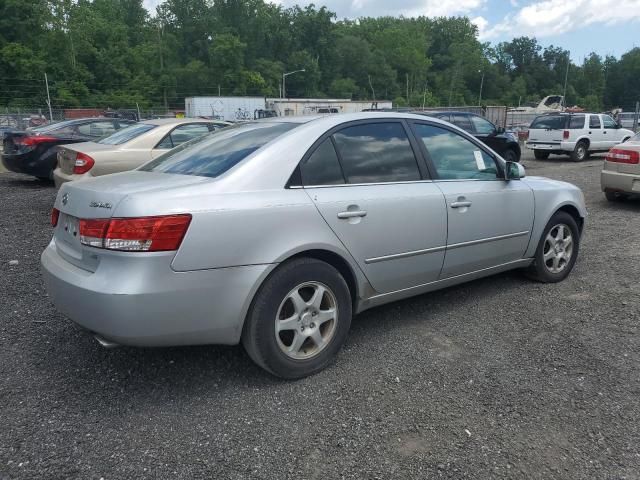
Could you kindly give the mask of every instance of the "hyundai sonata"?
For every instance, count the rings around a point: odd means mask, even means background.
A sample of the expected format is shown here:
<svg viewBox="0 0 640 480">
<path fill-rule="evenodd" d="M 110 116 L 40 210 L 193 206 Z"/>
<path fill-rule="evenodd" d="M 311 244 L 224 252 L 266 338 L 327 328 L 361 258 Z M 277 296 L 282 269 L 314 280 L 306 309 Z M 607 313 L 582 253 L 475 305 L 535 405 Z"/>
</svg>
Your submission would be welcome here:
<svg viewBox="0 0 640 480">
<path fill-rule="evenodd" d="M 378 305 L 519 267 L 541 282 L 557 282 L 567 277 L 576 260 L 586 211 L 582 192 L 572 184 L 536 177 L 526 177 L 522 165 L 505 161 L 477 139 L 452 125 L 433 118 L 408 114 L 370 112 L 320 117 L 278 118 L 235 125 L 178 147 L 133 171 L 61 185 L 52 214 L 53 238 L 41 257 L 47 288 L 58 309 L 94 335 L 104 345 L 160 346 L 196 344 L 243 344 L 253 361 L 273 374 L 287 378 L 298 378 L 322 370 L 336 354 L 348 335 L 352 315 Z"/>
</svg>

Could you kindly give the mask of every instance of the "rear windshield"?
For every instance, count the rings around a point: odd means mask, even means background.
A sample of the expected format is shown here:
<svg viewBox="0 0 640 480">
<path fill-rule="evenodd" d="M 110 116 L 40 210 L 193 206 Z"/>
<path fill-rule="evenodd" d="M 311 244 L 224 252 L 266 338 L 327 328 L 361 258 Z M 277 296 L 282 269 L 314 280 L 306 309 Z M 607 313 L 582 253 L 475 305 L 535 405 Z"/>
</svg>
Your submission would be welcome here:
<svg viewBox="0 0 640 480">
<path fill-rule="evenodd" d="M 97 143 L 109 145 L 118 145 L 123 144 L 157 127 L 156 125 L 141 123 L 137 123 L 122 129 L 104 138 L 100 139 Z"/>
<path fill-rule="evenodd" d="M 141 167 L 139 170 L 209 177 L 217 177 L 269 142 L 300 125 L 293 123 L 257 123 L 240 124 L 226 128 L 186 143 L 174 149 Z"/>
<path fill-rule="evenodd" d="M 582 115 L 548 115 L 537 117 L 531 124 L 530 129 L 545 129 L 549 130 L 578 129 L 583 129 L 585 125 L 586 116 L 581 114 Z"/>
</svg>

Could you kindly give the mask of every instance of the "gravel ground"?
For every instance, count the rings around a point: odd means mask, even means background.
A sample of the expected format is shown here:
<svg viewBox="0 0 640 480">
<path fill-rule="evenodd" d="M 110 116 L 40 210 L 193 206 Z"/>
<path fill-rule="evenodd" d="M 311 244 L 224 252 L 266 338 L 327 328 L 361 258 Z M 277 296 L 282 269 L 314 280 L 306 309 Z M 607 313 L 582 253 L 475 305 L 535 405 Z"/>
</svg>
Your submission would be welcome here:
<svg viewBox="0 0 640 480">
<path fill-rule="evenodd" d="M 640 343 L 638 333 L 640 298 L 640 202 L 608 204 L 599 190 L 600 159 L 574 164 L 561 157 L 546 161 L 524 160 L 529 173 L 573 182 L 585 190 L 590 215 L 578 262 L 572 275 L 560 285 L 530 283 L 515 271 L 368 311 L 355 319 L 348 342 L 334 365 L 314 377 L 296 382 L 278 381 L 253 365 L 239 347 L 204 347 L 157 349 L 103 349 L 56 311 L 44 291 L 39 269 L 39 255 L 49 240 L 48 214 L 55 194 L 52 186 L 10 173 L 0 176 L 0 479 L 37 478 L 222 478 L 226 479 L 349 478 L 640 478 Z"/>
</svg>

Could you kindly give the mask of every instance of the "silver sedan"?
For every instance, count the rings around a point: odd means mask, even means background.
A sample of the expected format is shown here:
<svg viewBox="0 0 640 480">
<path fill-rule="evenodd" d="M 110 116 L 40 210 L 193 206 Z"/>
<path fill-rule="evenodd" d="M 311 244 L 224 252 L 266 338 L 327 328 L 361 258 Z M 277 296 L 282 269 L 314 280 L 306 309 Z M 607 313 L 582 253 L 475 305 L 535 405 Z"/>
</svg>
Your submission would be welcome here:
<svg viewBox="0 0 640 480">
<path fill-rule="evenodd" d="M 242 343 L 253 361 L 275 375 L 295 379 L 320 371 L 332 360 L 346 339 L 353 315 L 372 307 L 512 269 L 523 269 L 534 279 L 545 282 L 560 282 L 570 273 L 577 257 L 586 211 L 582 191 L 570 184 L 538 177 L 526 177 L 522 165 L 505 161 L 489 148 L 455 126 L 431 117 L 376 112 L 322 117 L 278 118 L 235 125 L 177 148 L 133 171 L 62 185 L 52 213 L 53 239 L 42 255 L 42 267 L 50 296 L 61 311 L 93 334 L 104 345 L 153 346 Z"/>
</svg>

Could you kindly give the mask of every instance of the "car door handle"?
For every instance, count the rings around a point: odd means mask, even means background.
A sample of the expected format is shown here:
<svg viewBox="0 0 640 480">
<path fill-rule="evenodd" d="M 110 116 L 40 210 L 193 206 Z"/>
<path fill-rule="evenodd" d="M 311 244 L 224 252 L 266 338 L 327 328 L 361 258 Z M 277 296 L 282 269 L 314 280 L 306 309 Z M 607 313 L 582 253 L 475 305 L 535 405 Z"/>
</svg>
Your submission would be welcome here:
<svg viewBox="0 0 640 480">
<path fill-rule="evenodd" d="M 472 204 L 472 202 L 468 201 L 457 201 L 450 204 L 451 208 L 457 208 L 470 207 Z"/>
<path fill-rule="evenodd" d="M 340 219 L 346 219 L 358 217 L 364 217 L 367 215 L 367 211 L 361 210 L 356 210 L 354 211 L 349 211 L 339 212 L 336 216 Z"/>
</svg>

